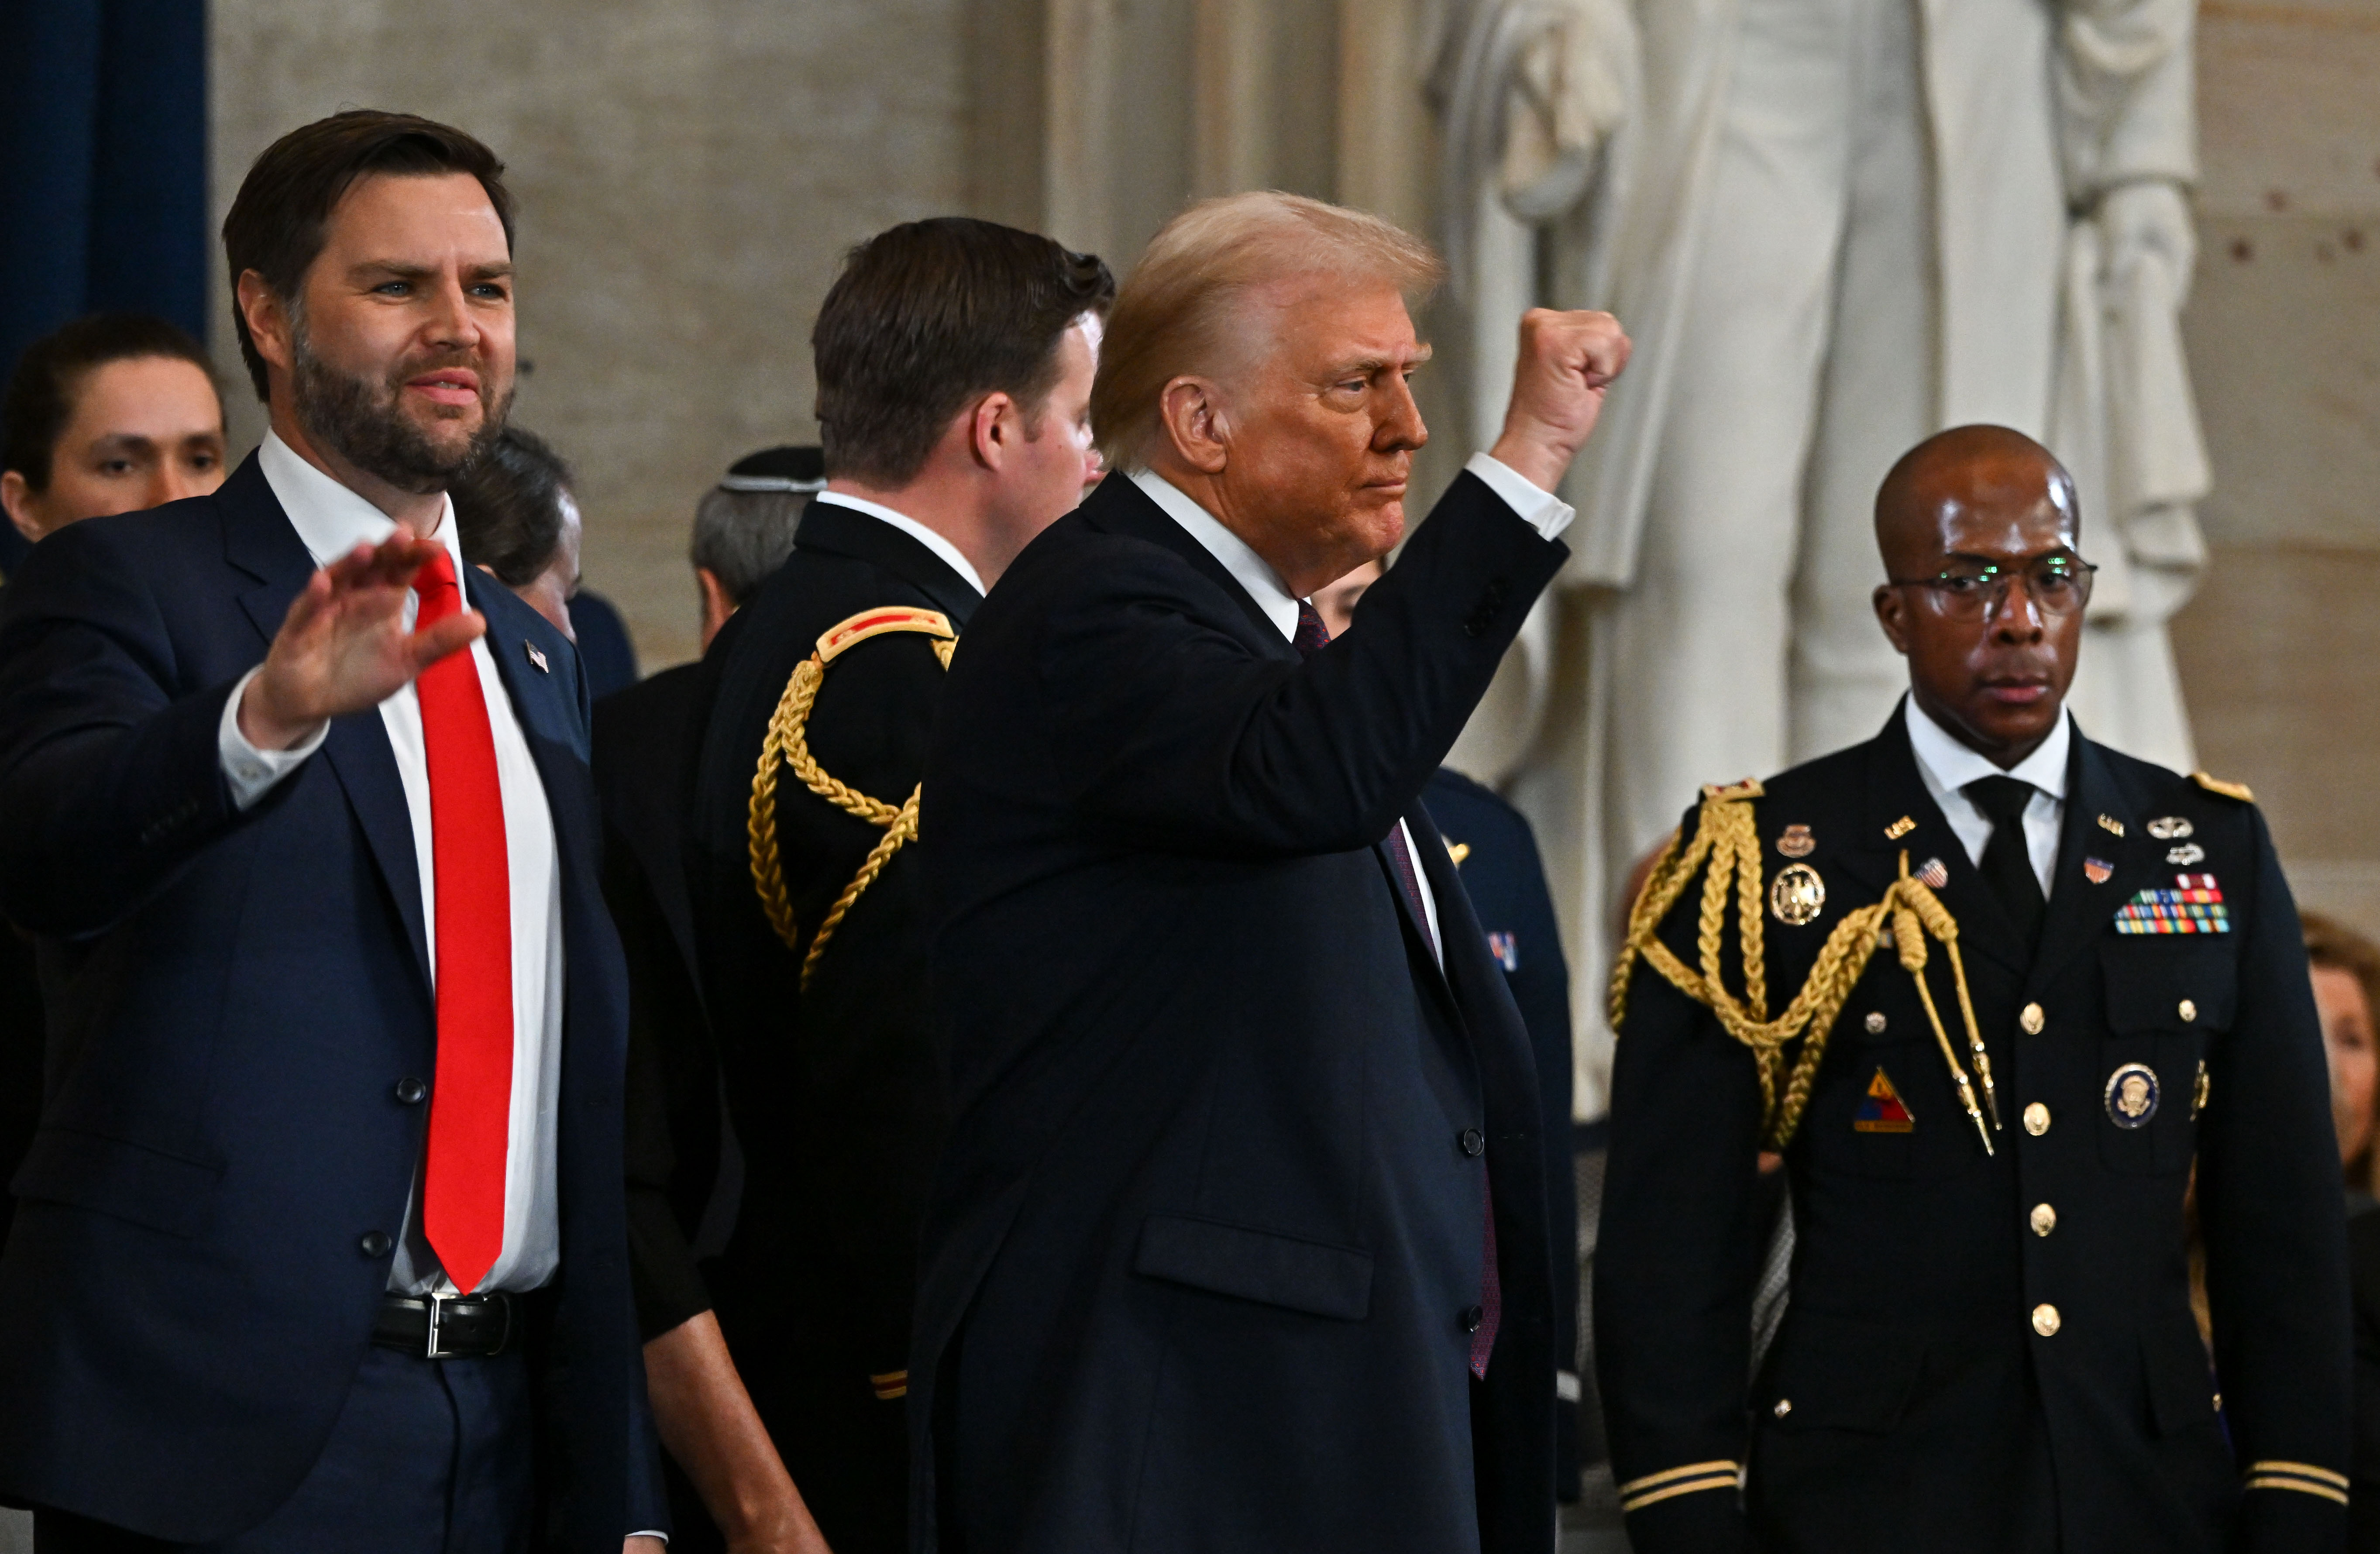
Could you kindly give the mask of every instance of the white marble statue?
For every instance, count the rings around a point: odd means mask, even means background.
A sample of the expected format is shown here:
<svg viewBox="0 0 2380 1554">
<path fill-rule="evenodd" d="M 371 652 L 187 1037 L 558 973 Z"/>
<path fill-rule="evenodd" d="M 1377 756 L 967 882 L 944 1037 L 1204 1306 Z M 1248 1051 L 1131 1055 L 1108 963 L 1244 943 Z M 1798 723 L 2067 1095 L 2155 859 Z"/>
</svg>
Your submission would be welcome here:
<svg viewBox="0 0 2380 1554">
<path fill-rule="evenodd" d="M 1536 821 L 1576 966 L 1582 1116 L 1600 1111 L 1609 1037 L 1600 1013 L 1616 894 L 1631 863 L 1663 836 L 1703 784 L 1768 772 L 1873 735 L 1906 681 L 1869 608 L 1881 570 L 1869 532 L 1873 492 L 1897 455 L 1937 429 L 1997 421 L 2040 438 L 2070 465 L 2083 494 L 2085 556 L 2101 566 L 2073 709 L 2095 738 L 2187 770 L 2191 741 L 2164 626 L 2192 589 L 2204 552 L 2193 513 L 2209 480 L 2176 322 L 2195 255 L 2185 190 L 2195 174 L 2192 0 L 1445 0 L 1429 86 L 1445 127 L 1447 245 L 1475 382 L 1499 382 L 1521 309 L 1536 302 L 1610 309 L 1630 327 L 1637 355 L 1567 493 L 1578 507 L 1567 594 L 1533 624 L 1454 760 L 1512 793 Z"/>
</svg>

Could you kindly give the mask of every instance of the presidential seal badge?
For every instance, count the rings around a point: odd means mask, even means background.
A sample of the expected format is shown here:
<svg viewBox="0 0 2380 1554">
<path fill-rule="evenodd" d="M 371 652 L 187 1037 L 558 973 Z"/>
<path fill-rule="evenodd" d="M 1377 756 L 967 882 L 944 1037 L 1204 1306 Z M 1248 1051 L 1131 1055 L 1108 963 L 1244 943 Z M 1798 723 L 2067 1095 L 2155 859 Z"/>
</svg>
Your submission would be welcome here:
<svg viewBox="0 0 2380 1554">
<path fill-rule="evenodd" d="M 1806 824 L 1789 824 L 1776 843 L 1777 849 L 1783 856 L 1796 859 L 1805 857 L 1814 851 L 1815 844 L 1810 829 Z"/>
<path fill-rule="evenodd" d="M 2159 1084 L 2155 1072 L 2142 1063 L 2127 1063 L 2116 1069 L 2107 1083 L 2103 1100 L 2109 1119 L 2119 1129 L 2134 1130 L 2148 1124 L 2159 1105 Z"/>
<path fill-rule="evenodd" d="M 1779 871 L 1771 883 L 1768 904 L 1772 914 L 1779 922 L 1795 927 L 1805 926 L 1817 918 L 1823 910 L 1826 895 L 1824 884 L 1816 871 L 1806 864 L 1795 863 Z"/>
<path fill-rule="evenodd" d="M 1938 891 L 1946 887 L 1949 878 L 1947 867 L 1939 857 L 1928 857 L 1915 872 L 1915 877 L 1929 889 Z"/>
<path fill-rule="evenodd" d="M 2192 823 L 2186 818 L 2169 816 L 2154 819 L 2146 822 L 2145 829 L 2151 837 L 2161 841 L 2176 841 L 2192 837 L 2194 830 Z"/>
</svg>

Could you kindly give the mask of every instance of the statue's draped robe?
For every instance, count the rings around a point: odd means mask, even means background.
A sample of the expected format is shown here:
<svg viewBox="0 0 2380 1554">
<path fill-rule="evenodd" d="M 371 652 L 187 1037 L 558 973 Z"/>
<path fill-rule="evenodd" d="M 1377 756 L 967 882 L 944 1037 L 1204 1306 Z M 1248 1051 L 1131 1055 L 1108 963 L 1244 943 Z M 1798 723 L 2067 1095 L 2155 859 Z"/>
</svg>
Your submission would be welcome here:
<svg viewBox="0 0 2380 1554">
<path fill-rule="evenodd" d="M 2102 567 L 2072 706 L 2095 737 L 2169 767 L 2193 764 L 2164 624 L 2189 594 L 2204 554 L 2192 510 L 2209 482 L 2174 316 L 2189 278 L 2169 248 L 2108 242 L 2097 214 L 2104 193 L 2147 180 L 2187 186 L 2196 171 L 2189 0 L 1477 0 L 1449 14 L 1433 87 L 1448 117 L 1450 243 L 1458 295 L 1475 325 L 1473 419 L 1486 421 L 1502 382 L 1497 345 L 1526 301 L 1609 309 L 1630 328 L 1637 352 L 1564 492 L 1579 508 L 1566 596 L 1532 625 L 1454 759 L 1511 791 L 1537 825 L 1577 968 L 1582 1114 L 1599 1110 L 1609 1038 L 1598 1014 L 1620 883 L 1702 784 L 1767 773 L 1864 737 L 1906 682 L 1868 602 L 1883 575 L 1870 530 L 1874 490 L 1899 454 L 1937 429 L 1989 420 L 2040 437 L 2074 469 L 2083 499 L 2082 552 Z"/>
</svg>

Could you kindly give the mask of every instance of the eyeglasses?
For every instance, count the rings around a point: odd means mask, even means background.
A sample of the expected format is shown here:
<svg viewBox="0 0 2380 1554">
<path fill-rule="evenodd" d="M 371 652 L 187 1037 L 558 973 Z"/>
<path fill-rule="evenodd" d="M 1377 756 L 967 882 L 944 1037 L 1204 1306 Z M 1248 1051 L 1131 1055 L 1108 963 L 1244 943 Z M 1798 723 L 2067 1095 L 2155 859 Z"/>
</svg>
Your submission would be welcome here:
<svg viewBox="0 0 2380 1554">
<path fill-rule="evenodd" d="M 1991 565 L 1955 565 L 1931 579 L 1891 579 L 1892 586 L 1924 588 L 1932 590 L 1943 614 L 1960 620 L 1995 619 L 2007 603 L 2012 588 L 2020 577 L 2042 616 L 2060 618 L 2075 614 L 2086 606 L 2097 567 L 2070 554 L 2039 556 L 2015 569 Z"/>
</svg>

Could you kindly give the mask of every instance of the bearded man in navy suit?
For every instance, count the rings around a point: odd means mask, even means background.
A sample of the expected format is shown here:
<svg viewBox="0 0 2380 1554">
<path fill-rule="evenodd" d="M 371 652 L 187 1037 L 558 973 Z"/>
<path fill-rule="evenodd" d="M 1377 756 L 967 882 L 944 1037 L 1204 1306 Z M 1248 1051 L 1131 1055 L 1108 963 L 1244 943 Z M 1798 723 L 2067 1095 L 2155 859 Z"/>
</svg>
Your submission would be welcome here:
<svg viewBox="0 0 2380 1554">
<path fill-rule="evenodd" d="M 445 487 L 502 430 L 515 375 L 511 205 L 493 153 L 462 131 L 407 115 L 354 110 L 292 131 L 258 159 L 224 226 L 242 347 L 273 430 L 214 494 L 72 527 L 37 550 L 0 604 L 0 909 L 37 939 L 50 1017 L 45 1096 L 0 1275 L 0 1497 L 33 1506 L 42 1554 L 200 1548 L 242 1554 L 550 1548 L 657 1554 L 664 1527 L 626 1271 L 621 1119 L 625 1002 L 620 951 L 598 891 L 585 685 L 570 643 L 505 589 L 463 564 Z"/>
<path fill-rule="evenodd" d="M 1405 300 L 1439 273 L 1427 248 L 1376 218 L 1277 193 L 1197 205 L 1156 237 L 1112 309 L 1091 404 L 1095 435 L 1116 473 L 1021 553 L 979 610 L 953 662 L 921 801 L 955 1118 L 927 1223 L 912 1362 L 913 1547 L 994 1554 L 1081 1549 L 1361 1548 L 1375 1554 L 1541 1554 L 1553 1544 L 1555 1354 L 1540 1111 L 1528 1037 L 1421 797 L 1535 598 L 1560 568 L 1568 508 L 1552 493 L 1626 358 L 1626 336 L 1607 314 L 1529 314 L 1503 434 L 1458 478 L 1343 638 L 1330 642 L 1307 595 L 1400 540 L 1412 454 L 1427 438 L 1406 380 L 1425 358 Z"/>
</svg>

